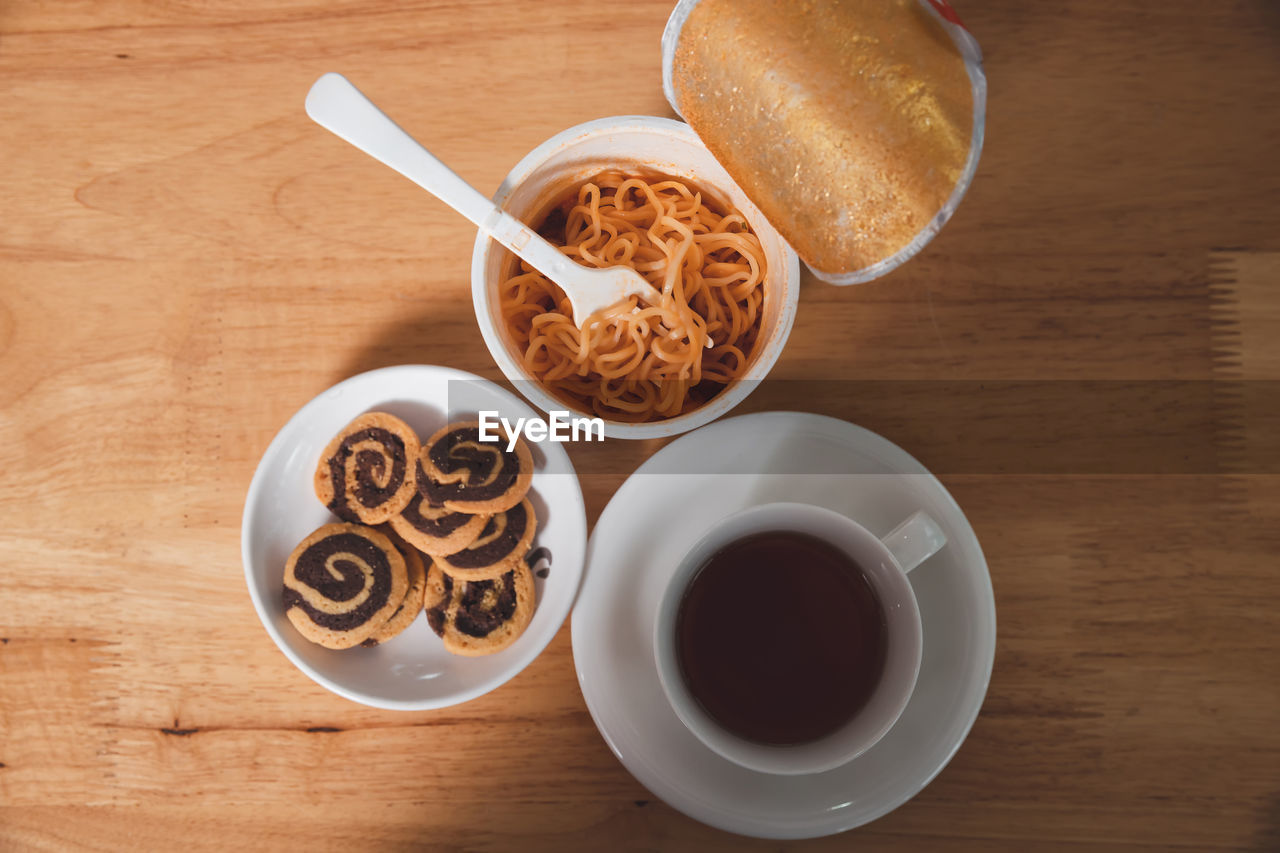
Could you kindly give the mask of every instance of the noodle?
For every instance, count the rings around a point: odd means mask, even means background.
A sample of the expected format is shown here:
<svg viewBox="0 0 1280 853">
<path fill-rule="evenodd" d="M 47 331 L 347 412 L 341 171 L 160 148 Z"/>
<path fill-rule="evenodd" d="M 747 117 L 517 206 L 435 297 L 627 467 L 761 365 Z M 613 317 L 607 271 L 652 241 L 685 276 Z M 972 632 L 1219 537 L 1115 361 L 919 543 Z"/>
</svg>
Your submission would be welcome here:
<svg viewBox="0 0 1280 853">
<path fill-rule="evenodd" d="M 743 216 L 734 209 L 723 216 L 710 208 L 700 193 L 677 179 L 643 179 L 609 172 L 590 180 L 546 218 L 539 233 L 580 264 L 600 268 L 622 265 L 633 267 L 662 294 L 659 306 L 632 298 L 595 314 L 579 330 L 566 295 L 540 273 L 522 261 L 501 285 L 500 302 L 506 326 L 527 371 L 568 403 L 611 420 L 638 422 L 673 417 L 698 407 L 745 371 L 760 332 L 766 270 L 763 248 Z"/>
</svg>

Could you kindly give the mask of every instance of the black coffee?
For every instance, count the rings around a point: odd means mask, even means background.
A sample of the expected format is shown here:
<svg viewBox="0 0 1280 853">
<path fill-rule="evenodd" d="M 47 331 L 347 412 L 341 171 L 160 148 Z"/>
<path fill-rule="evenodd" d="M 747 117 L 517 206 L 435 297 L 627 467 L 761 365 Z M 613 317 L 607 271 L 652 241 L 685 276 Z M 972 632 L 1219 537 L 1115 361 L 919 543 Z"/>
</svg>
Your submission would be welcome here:
<svg viewBox="0 0 1280 853">
<path fill-rule="evenodd" d="M 724 728 L 744 738 L 765 744 L 786 745 L 812 741 L 834 732 L 861 710 L 874 691 L 883 673 L 888 633 L 880 601 L 862 570 L 842 551 L 812 536 L 782 531 L 756 534 L 731 543 L 715 553 L 696 573 L 680 604 L 676 626 L 676 652 L 686 686 L 708 714 Z"/>
</svg>

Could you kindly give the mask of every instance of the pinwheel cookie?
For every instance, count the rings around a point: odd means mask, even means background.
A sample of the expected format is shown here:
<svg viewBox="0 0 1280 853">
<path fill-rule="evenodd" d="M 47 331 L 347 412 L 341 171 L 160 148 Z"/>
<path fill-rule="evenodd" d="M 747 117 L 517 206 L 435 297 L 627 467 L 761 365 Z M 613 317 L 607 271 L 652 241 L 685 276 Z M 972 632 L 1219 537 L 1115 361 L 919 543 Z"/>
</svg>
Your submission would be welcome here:
<svg viewBox="0 0 1280 853">
<path fill-rule="evenodd" d="M 432 628 L 442 639 L 446 650 L 454 654 L 466 656 L 480 656 L 495 653 L 510 646 L 520 636 L 531 621 L 536 603 L 534 581 L 527 565 L 522 561 L 505 574 L 490 580 L 463 581 L 452 578 L 435 564 L 428 570 L 425 602 L 428 622 Z"/>
<path fill-rule="evenodd" d="M 435 562 L 444 571 L 458 580 L 474 581 L 492 579 L 508 572 L 518 565 L 523 565 L 523 559 L 529 550 L 535 533 L 537 520 L 531 502 L 526 498 L 508 510 L 494 514 L 485 525 L 477 538 L 464 548 L 451 554 L 436 557 Z"/>
<path fill-rule="evenodd" d="M 391 527 L 408 542 L 428 555 L 445 555 L 461 550 L 475 541 L 491 518 L 491 514 L 474 514 L 457 512 L 441 506 L 432 506 L 420 493 L 414 495 L 404 510 L 390 520 Z"/>
<path fill-rule="evenodd" d="M 482 441 L 478 422 L 453 423 L 438 431 L 422 443 L 417 470 L 418 488 L 430 504 L 465 513 L 498 513 L 517 505 L 527 494 L 532 480 L 533 462 L 531 454 L 523 439 L 518 439 L 513 450 L 507 451 L 508 440 L 505 436 L 494 442 Z"/>
<path fill-rule="evenodd" d="M 375 529 L 355 524 L 342 523 L 324 525 L 305 538 L 288 557 L 284 573 L 283 601 L 287 617 L 305 638 L 328 648 L 341 649 L 354 647 L 375 634 L 402 604 L 409 589 L 409 577 L 404 557 L 388 537 Z"/>
<path fill-rule="evenodd" d="M 314 483 L 317 496 L 334 514 L 345 521 L 372 525 L 386 522 L 405 508 L 417 490 L 416 471 L 420 445 L 415 432 L 400 419 L 386 413 L 372 412 L 359 416 L 349 424 L 331 441 L 322 454 L 316 471 Z"/>
</svg>

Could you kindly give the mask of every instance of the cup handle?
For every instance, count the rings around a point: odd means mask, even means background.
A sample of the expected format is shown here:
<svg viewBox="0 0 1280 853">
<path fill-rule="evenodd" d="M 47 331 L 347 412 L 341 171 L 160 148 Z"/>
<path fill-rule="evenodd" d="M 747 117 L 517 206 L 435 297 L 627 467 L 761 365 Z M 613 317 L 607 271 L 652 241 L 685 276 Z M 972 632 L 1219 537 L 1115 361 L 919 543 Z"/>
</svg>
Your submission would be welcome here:
<svg viewBox="0 0 1280 853">
<path fill-rule="evenodd" d="M 910 572 L 946 545 L 947 537 L 941 528 L 929 515 L 922 511 L 916 511 L 881 540 L 892 554 L 904 572 Z"/>
</svg>

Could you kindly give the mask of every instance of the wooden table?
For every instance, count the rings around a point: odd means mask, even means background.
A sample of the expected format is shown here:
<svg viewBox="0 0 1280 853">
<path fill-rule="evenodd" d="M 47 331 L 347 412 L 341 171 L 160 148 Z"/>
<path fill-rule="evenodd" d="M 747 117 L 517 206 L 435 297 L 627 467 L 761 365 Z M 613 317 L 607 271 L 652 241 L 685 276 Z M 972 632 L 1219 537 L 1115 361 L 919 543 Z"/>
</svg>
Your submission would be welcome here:
<svg viewBox="0 0 1280 853">
<path fill-rule="evenodd" d="M 392 713 L 357 706 L 313 685 L 271 645 L 247 597 L 239 556 L 239 513 L 256 461 L 277 429 L 313 394 L 361 370 L 400 363 L 441 363 L 500 378 L 475 328 L 469 292 L 471 226 L 417 189 L 308 122 L 302 95 L 322 71 L 344 70 L 473 183 L 488 190 L 534 145 L 568 125 L 611 114 L 670 114 L 660 89 L 658 41 L 670 0 L 513 2 L 13 3 L 0 6 L 0 497 L 6 565 L 0 585 L 0 849 L 777 849 L 701 826 L 654 799 L 613 757 L 591 723 L 574 676 L 568 624 L 534 665 L 490 696 L 442 712 Z M 984 46 L 991 93 L 987 144 L 978 177 L 955 219 L 921 257 L 882 281 L 842 290 L 806 280 L 793 337 L 756 409 L 798 396 L 785 380 L 823 380 L 851 392 L 798 402 L 877 428 L 936 469 L 973 521 L 990 562 L 1000 623 L 994 674 L 982 715 L 949 767 L 910 803 L 869 826 L 797 849 L 1024 850 L 1280 849 L 1280 480 L 1272 433 L 1280 357 L 1280 9 L 1269 3 L 966 0 L 959 9 Z M 591 519 L 654 444 L 630 445 L 579 459 Z M 1128 438 L 1089 431 L 1117 387 Z M 1056 431 L 1036 398 L 1085 414 L 1075 430 Z M 920 389 L 952 396 L 932 409 Z M 1009 394 L 988 411 L 988 386 Z"/>
</svg>

